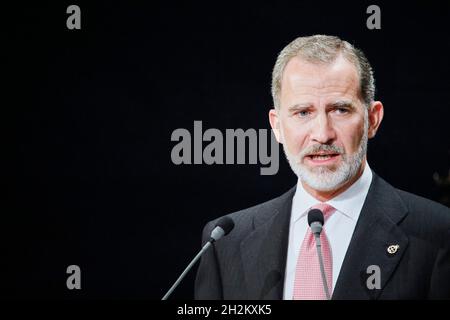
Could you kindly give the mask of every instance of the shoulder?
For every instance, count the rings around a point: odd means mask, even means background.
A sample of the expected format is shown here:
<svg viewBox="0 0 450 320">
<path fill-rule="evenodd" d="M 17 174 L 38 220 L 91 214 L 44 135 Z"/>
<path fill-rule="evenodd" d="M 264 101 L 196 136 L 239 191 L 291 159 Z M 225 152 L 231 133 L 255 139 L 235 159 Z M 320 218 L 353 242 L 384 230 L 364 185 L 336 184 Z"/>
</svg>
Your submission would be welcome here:
<svg viewBox="0 0 450 320">
<path fill-rule="evenodd" d="M 420 223 L 422 228 L 428 226 L 434 230 L 441 230 L 445 232 L 450 232 L 450 208 L 431 200 L 396 188 L 397 193 L 407 207 L 409 215 L 418 223 Z"/>
<path fill-rule="evenodd" d="M 433 212 L 433 214 L 437 216 L 444 221 L 446 220 L 450 222 L 450 208 L 447 207 L 439 203 L 429 199 L 411 193 L 400 189 L 396 189 L 397 193 L 406 205 L 409 211 L 420 211 L 425 212 L 423 211 Z"/>
<path fill-rule="evenodd" d="M 295 193 L 295 186 L 283 194 L 277 197 L 254 206 L 230 213 L 208 222 L 204 228 L 203 235 L 207 237 L 220 219 L 225 216 L 229 217 L 233 220 L 235 227 L 229 237 L 237 237 L 241 238 L 254 230 L 256 225 L 263 223 L 268 220 L 274 215 L 283 207 L 290 204 L 292 202 L 292 198 Z"/>
<path fill-rule="evenodd" d="M 399 223 L 400 227 L 410 235 L 416 238 L 429 241 L 430 240 L 442 242 L 449 239 L 450 231 L 450 208 L 431 200 L 394 187 L 378 176 L 374 175 L 375 178 L 373 182 L 376 187 L 373 192 L 377 193 L 377 198 L 383 205 L 386 211 L 390 211 L 388 215 L 396 215 L 399 210 L 407 212 Z"/>
</svg>

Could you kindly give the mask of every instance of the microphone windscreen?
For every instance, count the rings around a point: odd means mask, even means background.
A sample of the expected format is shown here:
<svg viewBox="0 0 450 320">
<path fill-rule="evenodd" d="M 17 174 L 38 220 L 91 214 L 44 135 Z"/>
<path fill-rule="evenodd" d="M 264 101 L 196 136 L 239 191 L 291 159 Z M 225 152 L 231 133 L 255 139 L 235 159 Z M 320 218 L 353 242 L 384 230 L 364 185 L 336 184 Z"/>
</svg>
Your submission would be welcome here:
<svg viewBox="0 0 450 320">
<path fill-rule="evenodd" d="M 320 222 L 321 225 L 325 224 L 324 223 L 324 216 L 322 211 L 318 209 L 311 209 L 308 213 L 308 223 L 310 227 L 313 222 Z"/>
<path fill-rule="evenodd" d="M 229 217 L 228 216 L 224 216 L 217 222 L 216 227 L 218 226 L 224 230 L 224 235 L 226 235 L 234 228 L 234 224 L 233 220 Z"/>
</svg>

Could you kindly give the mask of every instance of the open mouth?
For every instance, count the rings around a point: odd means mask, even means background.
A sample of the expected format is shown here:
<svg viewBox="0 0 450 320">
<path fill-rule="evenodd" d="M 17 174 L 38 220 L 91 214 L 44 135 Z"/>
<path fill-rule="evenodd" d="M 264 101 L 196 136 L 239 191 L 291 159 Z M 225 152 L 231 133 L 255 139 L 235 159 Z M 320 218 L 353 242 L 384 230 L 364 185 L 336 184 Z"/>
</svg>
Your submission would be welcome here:
<svg viewBox="0 0 450 320">
<path fill-rule="evenodd" d="M 319 163 L 329 162 L 333 161 L 339 157 L 340 155 L 341 154 L 333 153 L 318 153 L 316 154 L 311 154 L 306 156 L 305 158 L 306 158 L 312 162 Z"/>
</svg>

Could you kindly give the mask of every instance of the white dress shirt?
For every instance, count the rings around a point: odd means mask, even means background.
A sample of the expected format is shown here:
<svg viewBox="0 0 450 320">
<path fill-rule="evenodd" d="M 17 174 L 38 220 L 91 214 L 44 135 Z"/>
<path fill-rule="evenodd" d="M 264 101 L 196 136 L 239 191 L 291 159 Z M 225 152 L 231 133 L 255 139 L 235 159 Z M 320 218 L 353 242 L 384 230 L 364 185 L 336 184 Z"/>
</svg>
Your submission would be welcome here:
<svg viewBox="0 0 450 320">
<path fill-rule="evenodd" d="M 326 203 L 334 207 L 336 210 L 328 219 L 324 225 L 324 229 L 328 238 L 331 249 L 332 257 L 332 288 L 334 290 L 339 273 L 348 247 L 367 194 L 372 180 L 372 173 L 367 161 L 363 173 L 347 190 L 328 201 Z M 289 238 L 283 296 L 285 300 L 292 300 L 296 266 L 300 248 L 308 228 L 307 217 L 308 209 L 321 202 L 308 193 L 303 187 L 301 182 L 298 180 L 296 191 L 292 201 L 292 208 L 289 231 Z"/>
</svg>

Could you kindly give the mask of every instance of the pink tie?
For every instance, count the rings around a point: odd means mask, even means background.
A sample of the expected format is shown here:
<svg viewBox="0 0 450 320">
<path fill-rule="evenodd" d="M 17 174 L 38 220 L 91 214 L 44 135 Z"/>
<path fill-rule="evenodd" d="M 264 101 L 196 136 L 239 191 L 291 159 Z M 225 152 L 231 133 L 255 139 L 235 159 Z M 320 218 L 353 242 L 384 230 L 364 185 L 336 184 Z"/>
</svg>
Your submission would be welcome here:
<svg viewBox="0 0 450 320">
<path fill-rule="evenodd" d="M 324 290 L 315 240 L 310 228 L 309 227 L 303 241 L 297 263 L 295 277 L 293 297 L 294 300 L 326 300 L 326 295 Z M 330 246 L 324 228 L 320 235 L 322 252 L 325 272 L 330 295 L 332 292 L 332 258 Z M 325 224 L 327 220 L 336 209 L 327 204 L 321 203 L 310 208 L 312 209 L 320 209 L 324 215 Z"/>
</svg>

